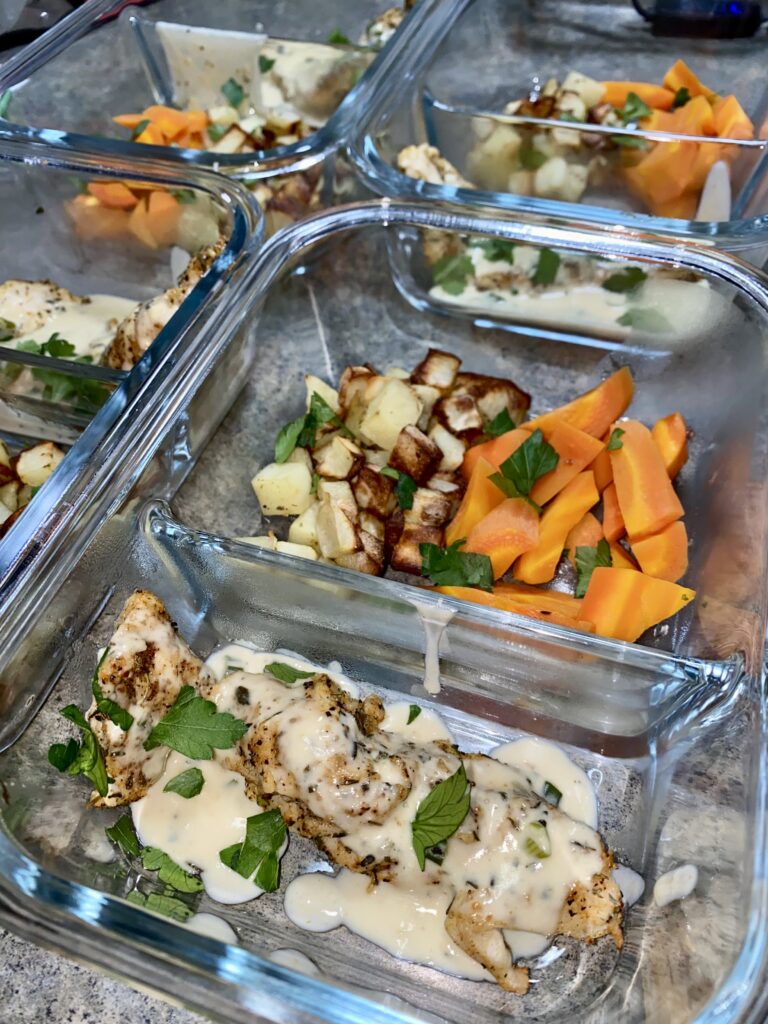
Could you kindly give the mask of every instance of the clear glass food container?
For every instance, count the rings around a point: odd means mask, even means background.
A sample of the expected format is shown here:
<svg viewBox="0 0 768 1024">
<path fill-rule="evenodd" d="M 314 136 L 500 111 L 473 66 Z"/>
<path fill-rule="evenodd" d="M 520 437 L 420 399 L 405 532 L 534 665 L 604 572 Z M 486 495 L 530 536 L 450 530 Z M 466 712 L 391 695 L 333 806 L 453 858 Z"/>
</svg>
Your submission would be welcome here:
<svg viewBox="0 0 768 1024">
<path fill-rule="evenodd" d="M 528 214 L 575 218 L 584 223 L 618 225 L 636 232 L 651 231 L 707 241 L 724 250 L 743 250 L 757 266 L 765 261 L 766 161 L 764 125 L 768 99 L 762 74 L 761 37 L 718 39 L 655 34 L 630 3 L 548 0 L 538 3 L 459 0 L 426 45 L 420 61 L 386 94 L 379 94 L 352 144 L 356 163 L 367 183 L 380 194 L 435 199 Z M 751 123 L 727 115 L 737 107 L 714 108 L 690 81 L 688 93 L 695 105 L 665 112 L 652 105 L 678 102 L 675 75 L 668 90 L 645 93 L 641 83 L 658 84 L 679 59 L 714 93 L 734 95 Z M 649 103 L 630 110 L 616 88 L 602 95 L 627 114 L 606 116 L 593 89 L 567 77 L 571 71 L 601 82 L 636 84 Z M 401 154 L 408 146 L 434 146 L 455 169 L 451 174 L 421 153 Z M 556 95 L 551 78 L 564 90 Z"/>
<path fill-rule="evenodd" d="M 151 160 L 108 160 L 36 131 L 8 126 L 0 132 L 0 200 L 2 204 L 2 342 L 0 346 L 0 430 L 12 456 L 39 441 L 52 441 L 66 450 L 96 416 L 93 431 L 97 436 L 109 430 L 118 419 L 128 394 L 152 373 L 158 361 L 191 326 L 202 321 L 216 305 L 226 304 L 226 292 L 263 236 L 263 218 L 248 192 L 239 185 L 202 169 L 169 167 Z M 178 292 L 150 329 L 142 328 L 142 345 L 151 342 L 145 358 L 130 371 L 121 357 L 118 368 L 109 364 L 110 338 L 117 338 L 119 322 L 141 303 L 158 298 L 173 287 L 190 260 L 217 241 L 222 251 L 203 278 Z M 92 216 L 98 202 L 92 192 L 117 185 L 139 211 L 158 196 L 174 215 L 165 224 L 163 237 L 136 236 L 132 210 L 110 210 L 110 220 Z M 54 311 L 38 325 L 34 311 L 50 308 Z"/>
<path fill-rule="evenodd" d="M 13 121 L 88 136 L 106 153 L 137 154 L 150 144 L 152 156 L 210 167 L 244 178 L 265 209 L 269 233 L 315 210 L 353 196 L 359 186 L 339 153 L 340 144 L 363 110 L 373 89 L 385 82 L 400 50 L 414 37 L 437 4 L 432 0 L 422 3 L 392 45 L 388 43 L 404 11 L 386 0 L 369 0 L 351 5 L 335 1 L 243 4 L 240 0 L 222 0 L 214 5 L 196 0 L 164 0 L 146 6 L 93 0 L 7 63 L 0 73 L 0 88 L 12 88 L 4 116 Z M 171 110 L 171 124 L 155 135 L 143 116 L 126 127 L 114 123 L 114 116 L 140 114 L 154 105 L 209 112 L 211 133 L 195 123 L 194 130 L 178 130 Z M 228 104 L 240 100 L 240 122 Z M 383 15 L 379 32 L 371 29 Z M 245 128 L 230 129 L 235 121 Z"/>
</svg>

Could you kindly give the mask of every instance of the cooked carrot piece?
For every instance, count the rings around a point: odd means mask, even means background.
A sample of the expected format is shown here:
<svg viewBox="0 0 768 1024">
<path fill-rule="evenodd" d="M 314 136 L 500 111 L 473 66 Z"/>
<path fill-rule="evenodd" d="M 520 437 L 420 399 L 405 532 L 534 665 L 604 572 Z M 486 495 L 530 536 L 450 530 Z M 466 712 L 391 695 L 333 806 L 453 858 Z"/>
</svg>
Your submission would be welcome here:
<svg viewBox="0 0 768 1024">
<path fill-rule="evenodd" d="M 610 453 L 619 508 L 631 542 L 658 532 L 682 516 L 684 511 L 671 483 L 661 454 L 649 430 L 637 420 L 623 420 L 618 425 L 623 431 L 621 438 L 622 446 Z"/>
<path fill-rule="evenodd" d="M 143 116 L 162 132 L 168 142 L 172 140 L 180 133 L 188 128 L 189 119 L 187 113 L 165 105 L 151 105 L 145 109 Z"/>
<path fill-rule="evenodd" d="M 131 210 L 139 201 L 132 191 L 122 182 L 90 182 L 87 186 L 88 193 L 98 199 L 102 206 L 112 209 L 118 209 Z"/>
<path fill-rule="evenodd" d="M 654 211 L 658 204 L 667 203 L 680 197 L 690 185 L 699 150 L 699 144 L 692 141 L 673 140 L 658 143 L 635 165 L 624 170 L 624 176 L 631 189 Z"/>
<path fill-rule="evenodd" d="M 716 134 L 721 137 L 745 140 L 754 139 L 754 128 L 753 124 L 735 96 L 729 95 L 717 100 L 713 107 L 713 114 Z"/>
<path fill-rule="evenodd" d="M 654 202 L 650 205 L 654 215 L 666 218 L 688 220 L 694 220 L 698 208 L 699 196 L 695 193 L 687 193 L 667 202 Z M 694 170 L 694 174 L 698 173 Z"/>
<path fill-rule="evenodd" d="M 538 505 L 544 505 L 559 493 L 587 467 L 591 464 L 604 447 L 604 443 L 562 419 L 555 422 L 544 431 L 545 439 L 558 452 L 559 460 L 555 468 L 538 479 L 532 488 L 530 496 Z"/>
<path fill-rule="evenodd" d="M 434 588 L 439 592 L 454 598 L 480 604 L 553 624 L 579 629 L 588 632 L 595 632 L 592 624 L 583 620 L 576 614 L 569 614 L 558 607 L 548 607 L 546 602 L 540 602 L 536 600 L 521 600 L 513 594 L 507 594 L 497 587 L 492 594 L 475 588 L 442 586 Z M 580 606 L 582 602 L 574 598 L 572 599 Z M 543 598 L 549 595 L 542 591 L 541 594 Z"/>
<path fill-rule="evenodd" d="M 703 96 L 710 101 L 714 101 L 717 97 L 716 93 L 704 85 L 696 75 L 686 64 L 683 60 L 678 59 L 670 68 L 664 76 L 663 83 L 666 89 L 670 91 L 673 95 L 685 87 L 691 97 Z"/>
<path fill-rule="evenodd" d="M 625 81 L 603 81 L 604 92 L 602 102 L 618 108 L 624 107 L 630 93 L 634 93 L 651 108 L 657 108 L 663 110 L 670 110 L 674 101 L 674 91 L 652 83 Z"/>
<path fill-rule="evenodd" d="M 688 539 L 686 529 L 682 521 L 676 521 L 658 533 L 635 542 L 632 546 L 632 550 L 643 572 L 647 575 L 672 582 L 676 582 L 682 578 L 688 569 Z"/>
<path fill-rule="evenodd" d="M 614 542 L 621 538 L 626 533 L 626 526 L 619 506 L 616 487 L 615 483 L 610 483 L 603 493 L 603 533 L 609 543 Z"/>
<path fill-rule="evenodd" d="M 539 427 L 545 433 L 553 427 L 555 421 L 563 420 L 580 430 L 600 439 L 607 433 L 609 426 L 625 412 L 631 401 L 634 393 L 634 385 L 630 369 L 623 367 L 594 388 L 569 403 L 524 424 L 522 429 L 531 432 Z"/>
<path fill-rule="evenodd" d="M 582 605 L 581 613 L 584 619 L 594 623 L 596 634 L 626 641 L 634 641 L 648 629 L 675 614 L 694 599 L 695 591 L 664 580 L 656 579 L 632 569 L 598 567 L 593 571 Z"/>
<path fill-rule="evenodd" d="M 468 537 L 471 530 L 491 511 L 504 500 L 504 493 L 488 479 L 497 469 L 484 458 L 479 458 L 475 463 L 468 485 L 456 515 L 447 527 L 445 532 L 446 544 L 450 545 L 460 539 Z"/>
<path fill-rule="evenodd" d="M 169 192 L 162 190 L 155 190 L 148 195 L 148 217 L 150 229 L 158 247 L 164 247 L 172 245 L 176 240 L 178 233 L 178 223 L 181 210 L 178 200 Z"/>
<path fill-rule="evenodd" d="M 520 557 L 515 567 L 515 577 L 526 583 L 535 585 L 548 582 L 553 578 L 569 532 L 599 500 L 599 494 L 595 486 L 593 472 L 585 471 L 576 476 L 555 498 L 543 512 L 539 525 L 539 538 L 536 545 Z"/>
<path fill-rule="evenodd" d="M 676 110 L 669 115 L 671 127 L 667 130 L 680 134 L 697 135 L 716 135 L 716 124 L 712 106 L 704 96 L 700 95 L 693 98 L 687 103 Z"/>
<path fill-rule="evenodd" d="M 202 110 L 187 110 L 185 114 L 187 121 L 187 130 L 191 133 L 202 133 L 208 127 L 209 121 L 206 111 Z"/>
<path fill-rule="evenodd" d="M 143 114 L 124 114 L 115 116 L 112 119 L 115 123 L 123 127 L 133 130 L 145 119 Z"/>
<path fill-rule="evenodd" d="M 601 494 L 605 489 L 613 480 L 613 474 L 610 459 L 610 455 L 606 448 L 603 448 L 597 455 L 591 464 L 591 468 L 595 476 L 595 483 Z"/>
<path fill-rule="evenodd" d="M 571 529 L 566 538 L 564 546 L 568 551 L 568 559 L 571 563 L 575 563 L 575 554 L 576 548 L 582 546 L 595 547 L 604 536 L 602 524 L 591 512 L 587 512 L 577 524 Z"/>
<path fill-rule="evenodd" d="M 96 198 L 89 195 L 81 194 L 65 202 L 66 212 L 73 222 L 76 236 L 86 241 L 121 238 L 129 233 L 130 214 L 125 209 L 112 209 L 102 206 Z"/>
<path fill-rule="evenodd" d="M 159 248 L 152 231 L 151 224 L 148 212 L 148 202 L 146 198 L 142 198 L 134 208 L 130 215 L 129 226 L 131 232 L 143 243 L 148 247 L 152 249 Z"/>
<path fill-rule="evenodd" d="M 461 469 L 462 474 L 465 479 L 469 480 L 478 459 L 482 458 L 491 464 L 494 472 L 499 470 L 502 463 L 531 436 L 527 430 L 519 428 L 506 432 L 498 437 L 474 446 L 466 451 Z"/>
<path fill-rule="evenodd" d="M 620 543 L 617 541 L 609 544 L 613 568 L 623 568 L 635 570 L 639 568 L 637 563 Z"/>
<path fill-rule="evenodd" d="M 144 128 L 144 130 L 133 140 L 138 143 L 157 145 L 166 145 L 166 139 L 164 134 L 160 128 L 151 123 Z"/>
<path fill-rule="evenodd" d="M 674 479 L 680 471 L 688 458 L 687 429 L 685 421 L 680 413 L 676 412 L 656 421 L 652 429 L 652 437 L 661 454 L 668 476 Z"/>
<path fill-rule="evenodd" d="M 504 597 L 517 603 L 532 606 L 543 611 L 556 612 L 566 617 L 580 619 L 582 600 L 571 595 L 557 591 L 525 586 L 517 583 L 497 583 L 492 590 L 495 596 Z"/>
<path fill-rule="evenodd" d="M 525 499 L 509 498 L 504 500 L 475 525 L 468 535 L 465 551 L 489 555 L 493 567 L 494 579 L 500 578 L 520 555 L 534 547 L 538 541 L 539 533 L 539 515 Z"/>
</svg>

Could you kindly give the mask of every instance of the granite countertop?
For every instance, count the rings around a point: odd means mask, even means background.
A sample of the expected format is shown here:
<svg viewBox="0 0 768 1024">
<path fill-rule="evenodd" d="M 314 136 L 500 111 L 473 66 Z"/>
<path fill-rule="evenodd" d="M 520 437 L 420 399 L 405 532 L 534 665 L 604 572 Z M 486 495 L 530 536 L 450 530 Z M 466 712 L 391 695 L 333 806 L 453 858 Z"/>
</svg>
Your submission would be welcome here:
<svg viewBox="0 0 768 1024">
<path fill-rule="evenodd" d="M 2 1019 L 17 1024 L 167 1024 L 203 1024 L 203 1017 L 175 1008 L 153 997 L 137 991 L 118 981 L 35 946 L 0 929 L 0 1007 L 11 1016 Z"/>
</svg>

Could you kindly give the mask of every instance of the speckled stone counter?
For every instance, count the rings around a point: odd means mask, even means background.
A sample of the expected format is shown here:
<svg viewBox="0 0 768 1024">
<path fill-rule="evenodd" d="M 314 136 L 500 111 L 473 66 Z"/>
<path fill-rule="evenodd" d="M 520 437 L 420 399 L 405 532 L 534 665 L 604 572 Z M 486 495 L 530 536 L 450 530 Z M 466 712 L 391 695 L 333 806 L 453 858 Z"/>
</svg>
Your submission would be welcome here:
<svg viewBox="0 0 768 1024">
<path fill-rule="evenodd" d="M 203 1024 L 203 1018 L 136 991 L 118 981 L 37 947 L 6 932 L 0 930 L 0 1024 L 151 1024 Z"/>
</svg>

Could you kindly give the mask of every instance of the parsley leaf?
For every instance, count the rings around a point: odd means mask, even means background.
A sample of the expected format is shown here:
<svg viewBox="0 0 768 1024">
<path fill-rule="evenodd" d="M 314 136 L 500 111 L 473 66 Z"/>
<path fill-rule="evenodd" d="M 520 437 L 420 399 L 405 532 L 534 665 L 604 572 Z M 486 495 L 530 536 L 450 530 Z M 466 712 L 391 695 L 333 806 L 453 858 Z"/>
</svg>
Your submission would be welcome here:
<svg viewBox="0 0 768 1024">
<path fill-rule="evenodd" d="M 485 425 L 483 433 L 490 438 L 495 438 L 516 429 L 516 425 L 511 416 L 508 409 L 505 407 L 491 420 Z"/>
<path fill-rule="evenodd" d="M 15 323 L 5 318 L 0 317 L 0 342 L 5 342 L 11 340 L 14 335 L 16 327 Z"/>
<path fill-rule="evenodd" d="M 526 170 L 536 171 L 546 162 L 547 158 L 545 154 L 533 146 L 531 142 L 526 140 L 520 146 L 518 152 L 518 157 L 522 166 Z"/>
<path fill-rule="evenodd" d="M 681 87 L 676 92 L 673 100 L 672 107 L 673 110 L 685 105 L 689 102 L 691 98 L 690 93 L 687 87 Z"/>
<path fill-rule="evenodd" d="M 616 145 L 624 148 L 649 149 L 649 142 L 645 139 L 637 136 L 627 135 L 611 135 L 610 140 Z"/>
<path fill-rule="evenodd" d="M 219 855 L 222 862 L 244 878 L 253 878 L 254 883 L 266 892 L 273 892 L 278 888 L 280 871 L 279 852 L 286 838 L 286 825 L 279 810 L 273 810 L 251 816 L 246 821 L 246 834 L 242 844 L 235 844 L 222 850 Z"/>
<path fill-rule="evenodd" d="M 421 871 L 425 869 L 426 850 L 446 840 L 455 833 L 464 820 L 470 809 L 470 789 L 463 762 L 455 774 L 437 784 L 419 806 L 411 824 L 412 842 Z"/>
<path fill-rule="evenodd" d="M 557 253 L 546 247 L 541 249 L 535 273 L 534 274 L 532 280 L 535 285 L 548 285 L 554 282 L 561 262 L 561 258 Z"/>
<path fill-rule="evenodd" d="M 409 725 L 420 715 L 422 710 L 420 706 L 413 704 L 409 705 L 409 711 L 406 724 Z"/>
<path fill-rule="evenodd" d="M 451 295 L 460 295 L 466 287 L 468 278 L 472 277 L 474 273 L 474 266 L 470 257 L 465 252 L 460 254 L 443 256 L 434 264 L 432 271 L 434 284 L 441 287 Z"/>
<path fill-rule="evenodd" d="M 145 869 L 152 871 L 157 871 L 159 881 L 177 891 L 189 893 L 199 892 L 203 890 L 203 883 L 199 876 L 190 873 L 183 869 L 163 851 L 154 847 L 144 847 L 141 852 L 142 862 Z"/>
<path fill-rule="evenodd" d="M 131 134 L 131 141 L 136 141 L 143 133 L 147 129 L 151 123 L 149 119 L 142 119 L 134 128 Z"/>
<path fill-rule="evenodd" d="M 214 749 L 229 749 L 248 731 L 248 725 L 231 714 L 218 712 L 214 703 L 199 696 L 191 685 L 185 685 L 181 689 L 174 705 L 154 727 L 144 744 L 144 750 L 151 750 L 163 744 L 194 760 L 211 760 Z"/>
<path fill-rule="evenodd" d="M 540 860 L 548 858 L 551 854 L 551 844 L 549 835 L 546 826 L 538 821 L 533 821 L 525 829 L 523 833 L 525 837 L 522 845 L 525 851 L 536 860 Z"/>
<path fill-rule="evenodd" d="M 99 683 L 99 678 L 98 674 L 101 666 L 109 653 L 109 646 L 104 651 L 97 665 L 92 681 L 92 691 L 98 711 L 123 730 L 127 732 L 134 720 L 132 715 L 118 703 L 111 699 L 105 697 Z"/>
<path fill-rule="evenodd" d="M 423 543 L 418 546 L 422 559 L 422 575 L 430 579 L 433 584 L 447 586 L 467 586 L 474 587 L 491 592 L 493 581 L 493 570 L 490 558 L 484 554 L 462 552 L 458 549 L 466 543 L 466 539 L 459 539 L 445 549 L 431 543 Z"/>
<path fill-rule="evenodd" d="M 394 492 L 400 508 L 404 510 L 410 510 L 413 506 L 413 499 L 418 486 L 415 480 L 409 475 L 405 473 L 388 466 L 384 466 L 380 471 L 381 475 L 389 477 L 396 481 Z"/>
<path fill-rule="evenodd" d="M 304 429 L 307 417 L 304 415 L 285 425 L 278 433 L 275 444 L 275 461 L 278 463 L 284 463 L 288 458 L 296 447 L 299 436 Z"/>
<path fill-rule="evenodd" d="M 543 797 L 546 802 L 556 807 L 560 804 L 562 797 L 562 793 L 558 788 L 548 781 L 545 781 L 543 789 Z"/>
<path fill-rule="evenodd" d="M 179 899 L 166 894 L 150 893 L 146 895 L 137 890 L 133 890 L 126 898 L 131 903 L 183 923 L 195 914 L 195 910 Z"/>
<path fill-rule="evenodd" d="M 607 451 L 613 451 L 620 450 L 623 446 L 621 439 L 625 432 L 622 428 L 614 428 L 607 443 Z"/>
<path fill-rule="evenodd" d="M 54 744 L 49 748 L 48 755 L 49 762 L 60 771 L 76 776 L 81 774 L 90 780 L 100 796 L 105 796 L 108 790 L 109 781 L 106 770 L 101 749 L 95 736 L 80 709 L 73 705 L 69 705 L 59 711 L 63 716 L 76 725 L 83 733 L 80 745 L 74 740 L 70 740 L 65 744 Z"/>
<path fill-rule="evenodd" d="M 641 268 L 630 266 L 619 272 L 612 274 L 602 283 L 602 287 L 606 290 L 616 293 L 625 293 L 634 291 L 647 279 L 647 274 Z"/>
<path fill-rule="evenodd" d="M 113 842 L 129 857 L 138 857 L 140 852 L 140 844 L 132 820 L 130 812 L 123 815 L 113 826 L 105 829 L 106 835 Z"/>
<path fill-rule="evenodd" d="M 612 567 L 612 558 L 608 541 L 603 538 L 598 543 L 596 547 L 582 546 L 577 546 L 575 550 L 575 564 L 578 575 L 575 596 L 580 598 L 585 595 L 594 569 L 598 567 Z"/>
<path fill-rule="evenodd" d="M 12 91 L 9 89 L 5 89 L 0 96 L 0 118 L 5 118 L 7 114 L 12 98 Z"/>
<path fill-rule="evenodd" d="M 625 126 L 631 123 L 635 123 L 640 119 L 651 115 L 651 108 L 634 92 L 629 92 L 624 107 L 620 108 L 616 108 L 618 114 Z"/>
<path fill-rule="evenodd" d="M 57 358 L 66 358 L 76 354 L 76 349 L 75 345 L 61 337 L 58 332 L 54 332 L 47 341 L 42 344 L 41 349 L 41 354 Z"/>
<path fill-rule="evenodd" d="M 331 407 L 317 392 L 313 392 L 310 399 L 310 407 L 306 414 L 287 424 L 279 431 L 275 444 L 275 462 L 284 463 L 296 447 L 315 447 L 317 430 L 328 423 L 336 427 L 347 437 L 353 436 Z"/>
<path fill-rule="evenodd" d="M 212 142 L 216 143 L 226 134 L 230 126 L 213 123 L 207 127 L 207 133 Z"/>
<path fill-rule="evenodd" d="M 671 330 L 671 326 L 665 317 L 652 308 L 646 308 L 636 307 L 625 312 L 616 322 L 622 325 L 653 333 L 658 333 Z"/>
<path fill-rule="evenodd" d="M 194 797 L 200 793 L 204 785 L 204 777 L 202 771 L 196 767 L 192 767 L 182 772 L 170 780 L 165 786 L 163 791 L 176 793 L 185 799 L 189 799 Z"/>
<path fill-rule="evenodd" d="M 264 672 L 267 672 L 279 681 L 287 685 L 293 685 L 299 680 L 311 678 L 316 674 L 314 671 L 300 670 L 282 662 L 273 662 L 265 666 Z"/>
<path fill-rule="evenodd" d="M 522 497 L 537 510 L 542 511 L 530 497 L 530 493 L 536 481 L 542 476 L 556 468 L 560 459 L 557 451 L 545 440 L 541 430 L 536 428 L 525 442 L 521 445 L 501 464 L 500 471 L 488 477 L 507 497 Z"/>
<path fill-rule="evenodd" d="M 331 44 L 344 45 L 351 45 L 350 40 L 336 27 L 328 36 L 327 42 Z"/>
<path fill-rule="evenodd" d="M 476 247 L 481 249 L 488 260 L 492 262 L 502 261 L 512 262 L 514 255 L 515 244 L 504 239 L 498 238 L 489 238 L 476 241 L 471 244 Z"/>
<path fill-rule="evenodd" d="M 196 203 L 196 194 L 192 189 L 186 188 L 172 191 L 172 194 L 181 205 L 188 205 Z"/>
<path fill-rule="evenodd" d="M 258 63 L 259 69 L 262 74 L 269 72 L 275 63 L 275 59 L 271 59 L 261 54 L 258 59 Z"/>
<path fill-rule="evenodd" d="M 243 101 L 245 94 L 245 90 L 234 78 L 230 77 L 221 87 L 221 92 L 231 107 L 238 108 Z"/>
</svg>

